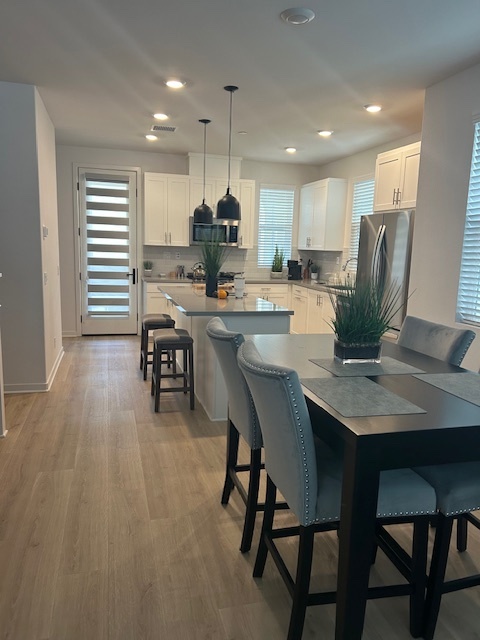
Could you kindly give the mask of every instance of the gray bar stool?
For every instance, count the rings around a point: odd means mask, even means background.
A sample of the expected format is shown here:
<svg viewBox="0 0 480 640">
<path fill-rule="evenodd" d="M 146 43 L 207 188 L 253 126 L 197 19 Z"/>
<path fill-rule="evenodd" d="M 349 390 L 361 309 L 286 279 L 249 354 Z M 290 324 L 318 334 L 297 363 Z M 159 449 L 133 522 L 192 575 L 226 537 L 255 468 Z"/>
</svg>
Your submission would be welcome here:
<svg viewBox="0 0 480 640">
<path fill-rule="evenodd" d="M 169 329 L 154 330 L 153 335 L 154 344 L 153 353 L 153 361 L 151 391 L 151 395 L 155 397 L 155 412 L 159 412 L 160 398 L 160 393 L 169 392 L 181 392 L 185 393 L 190 392 L 190 409 L 194 409 L 195 396 L 194 395 L 194 369 L 193 340 L 187 330 L 171 328 Z M 183 382 L 182 386 L 162 388 L 161 381 L 167 378 L 182 378 Z M 176 364 L 176 351 L 183 351 L 183 372 L 178 374 Z M 172 365 L 172 372 L 163 374 L 161 368 L 163 364 Z M 168 352 L 168 356 L 167 360 L 162 360 L 162 352 Z"/>
<path fill-rule="evenodd" d="M 153 355 L 153 351 L 148 351 L 149 336 L 149 332 L 159 329 L 171 328 L 175 328 L 175 321 L 167 314 L 144 314 L 142 318 L 141 347 L 140 352 L 140 369 L 143 370 L 143 379 L 146 380 L 147 376 L 147 366 L 153 362 L 148 360 L 149 355 Z"/>
</svg>

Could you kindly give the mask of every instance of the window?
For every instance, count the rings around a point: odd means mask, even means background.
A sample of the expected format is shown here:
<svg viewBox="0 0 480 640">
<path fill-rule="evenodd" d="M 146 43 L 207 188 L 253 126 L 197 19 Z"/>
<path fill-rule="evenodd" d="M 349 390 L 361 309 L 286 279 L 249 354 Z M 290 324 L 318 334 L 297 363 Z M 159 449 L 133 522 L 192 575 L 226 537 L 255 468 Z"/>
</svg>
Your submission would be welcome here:
<svg viewBox="0 0 480 640">
<path fill-rule="evenodd" d="M 260 191 L 258 246 L 258 267 L 271 267 L 276 245 L 285 252 L 285 260 L 291 259 L 292 232 L 295 189 L 289 186 L 261 186 Z"/>
<path fill-rule="evenodd" d="M 461 265 L 456 318 L 459 322 L 480 326 L 480 121 L 475 123 L 474 139 L 467 204 L 466 219 L 463 243 L 462 260 Z"/>
<path fill-rule="evenodd" d="M 361 215 L 369 215 L 373 213 L 374 186 L 374 178 L 368 178 L 361 178 L 355 179 L 353 185 L 352 208 L 350 243 L 348 259 L 357 259 L 359 242 Z M 356 263 L 349 264 L 349 270 L 356 271 Z"/>
</svg>

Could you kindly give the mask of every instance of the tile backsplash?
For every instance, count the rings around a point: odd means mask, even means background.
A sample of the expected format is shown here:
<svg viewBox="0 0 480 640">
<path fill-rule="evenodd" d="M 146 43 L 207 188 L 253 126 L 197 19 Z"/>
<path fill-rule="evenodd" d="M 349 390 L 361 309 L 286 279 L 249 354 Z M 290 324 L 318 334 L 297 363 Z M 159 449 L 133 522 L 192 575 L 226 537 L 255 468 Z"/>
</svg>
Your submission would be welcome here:
<svg viewBox="0 0 480 640">
<path fill-rule="evenodd" d="M 153 264 L 153 275 L 157 277 L 160 273 L 168 275 L 175 270 L 177 265 L 184 265 L 185 273 L 191 272 L 194 264 L 201 260 L 201 250 L 199 246 L 185 247 L 164 247 L 144 245 L 143 250 L 143 260 L 151 260 Z M 227 251 L 227 257 L 222 268 L 223 271 L 242 272 L 249 278 L 269 278 L 270 269 L 257 267 L 257 249 L 246 249 L 232 248 Z M 320 280 L 326 280 L 334 274 L 341 274 L 341 266 L 343 262 L 342 252 L 300 251 L 292 249 L 292 259 L 301 259 L 305 266 L 309 258 L 320 266 Z"/>
</svg>

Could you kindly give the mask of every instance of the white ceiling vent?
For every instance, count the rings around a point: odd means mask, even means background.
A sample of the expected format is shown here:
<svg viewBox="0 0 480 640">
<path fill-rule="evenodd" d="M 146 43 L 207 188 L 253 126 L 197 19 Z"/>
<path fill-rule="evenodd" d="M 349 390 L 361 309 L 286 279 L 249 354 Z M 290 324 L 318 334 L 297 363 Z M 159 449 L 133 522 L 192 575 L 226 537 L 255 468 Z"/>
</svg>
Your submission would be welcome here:
<svg viewBox="0 0 480 640">
<path fill-rule="evenodd" d="M 162 125 L 158 124 L 154 124 L 153 126 L 152 124 L 151 131 L 154 132 L 168 132 L 173 133 L 176 131 L 177 127 L 173 126 Z"/>
</svg>

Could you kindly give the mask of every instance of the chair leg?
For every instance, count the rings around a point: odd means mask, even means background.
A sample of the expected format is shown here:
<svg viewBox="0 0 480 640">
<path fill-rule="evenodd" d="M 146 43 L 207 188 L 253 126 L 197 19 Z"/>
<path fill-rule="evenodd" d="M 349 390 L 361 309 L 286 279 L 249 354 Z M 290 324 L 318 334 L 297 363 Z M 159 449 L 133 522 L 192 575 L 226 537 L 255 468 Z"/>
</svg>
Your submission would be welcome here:
<svg viewBox="0 0 480 640">
<path fill-rule="evenodd" d="M 154 408 L 155 412 L 159 412 L 160 402 L 161 384 L 161 380 L 162 352 L 160 348 L 155 348 L 155 359 L 154 363 L 155 369 L 155 380 L 154 403 L 155 407 Z"/>
<path fill-rule="evenodd" d="M 293 603 L 287 640 L 301 640 L 304 625 L 310 581 L 314 539 L 314 526 L 306 527 L 300 526 L 300 532 L 298 558 L 295 586 L 293 596 Z"/>
<path fill-rule="evenodd" d="M 157 353 L 157 349 L 155 345 L 154 345 L 153 350 L 152 363 L 152 367 L 151 388 L 151 396 L 154 396 L 155 386 L 155 381 L 157 376 L 156 365 Z"/>
<path fill-rule="evenodd" d="M 187 350 L 183 350 L 183 370 L 184 374 L 183 379 L 183 386 L 185 390 L 187 387 L 188 372 L 187 361 Z M 184 390 L 184 394 L 188 393 L 186 392 L 188 391 Z"/>
<path fill-rule="evenodd" d="M 276 495 L 277 490 L 275 485 L 267 473 L 267 483 L 265 503 L 264 514 L 259 544 L 253 573 L 253 577 L 262 577 L 268 553 L 268 548 L 266 544 L 266 538 L 271 539 L 272 530 L 275 511 Z"/>
<path fill-rule="evenodd" d="M 142 325 L 141 338 L 140 357 L 140 370 L 144 369 L 143 368 L 143 356 L 144 350 L 143 352 L 144 340 L 144 329 Z"/>
<path fill-rule="evenodd" d="M 195 407 L 195 387 L 194 380 L 195 382 L 194 369 L 194 360 L 193 345 L 189 350 L 188 356 L 189 362 L 189 373 L 190 395 L 190 408 L 192 411 Z"/>
<path fill-rule="evenodd" d="M 423 629 L 425 600 L 427 560 L 429 529 L 429 518 L 426 517 L 415 520 L 414 524 L 412 550 L 412 561 L 411 580 L 413 584 L 414 591 L 410 596 L 410 632 L 413 638 L 417 638 L 422 636 Z"/>
<path fill-rule="evenodd" d="M 443 516 L 443 514 L 439 514 L 437 522 L 436 532 L 428 581 L 425 605 L 425 619 L 423 637 L 427 640 L 432 640 L 433 638 L 438 617 L 443 590 L 443 586 L 448 556 L 453 523 L 453 518 Z"/>
<path fill-rule="evenodd" d="M 467 536 L 468 520 L 463 516 L 459 516 L 457 520 L 457 540 L 456 544 L 458 552 L 464 552 L 467 547 Z"/>
<path fill-rule="evenodd" d="M 143 348 L 143 379 L 146 380 L 147 378 L 148 356 L 148 347 L 149 333 L 147 329 L 145 332 L 142 332 Z M 153 368 L 153 363 L 152 366 Z"/>
<path fill-rule="evenodd" d="M 230 420 L 228 420 L 227 432 L 226 455 L 226 467 L 225 480 L 221 500 L 221 504 L 228 504 L 230 494 L 234 487 L 235 486 L 230 474 L 230 471 L 234 469 L 237 463 L 238 458 L 239 438 L 239 433 L 236 428 Z"/>
<path fill-rule="evenodd" d="M 261 449 L 251 450 L 250 461 L 250 468 L 248 492 L 247 496 L 246 511 L 240 551 L 244 553 L 250 550 L 253 536 L 258 502 L 258 496 L 260 480 L 261 462 Z"/>
</svg>

